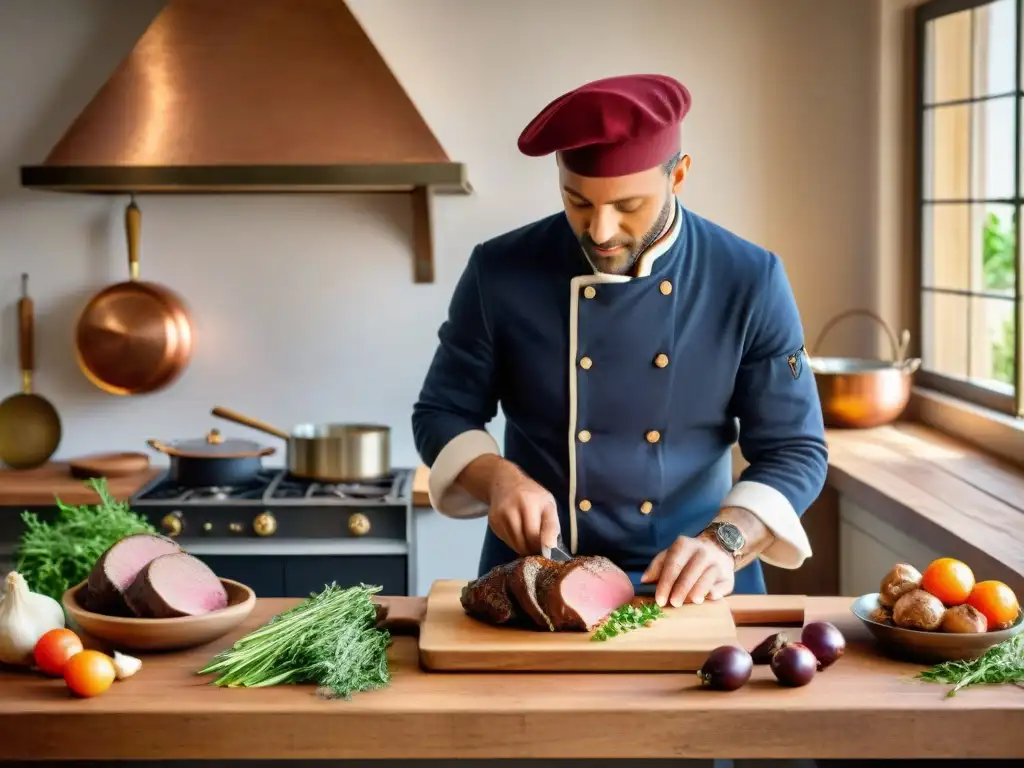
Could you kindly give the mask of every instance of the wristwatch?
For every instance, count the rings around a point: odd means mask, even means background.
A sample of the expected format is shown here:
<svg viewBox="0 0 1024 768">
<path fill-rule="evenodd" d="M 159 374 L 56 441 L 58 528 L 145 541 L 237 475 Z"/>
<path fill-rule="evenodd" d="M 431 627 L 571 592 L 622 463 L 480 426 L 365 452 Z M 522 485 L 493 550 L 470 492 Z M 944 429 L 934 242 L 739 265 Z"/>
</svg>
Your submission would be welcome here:
<svg viewBox="0 0 1024 768">
<path fill-rule="evenodd" d="M 714 521 L 703 531 L 723 549 L 735 559 L 742 557 L 745 538 L 740 529 L 732 523 L 720 521 Z"/>
</svg>

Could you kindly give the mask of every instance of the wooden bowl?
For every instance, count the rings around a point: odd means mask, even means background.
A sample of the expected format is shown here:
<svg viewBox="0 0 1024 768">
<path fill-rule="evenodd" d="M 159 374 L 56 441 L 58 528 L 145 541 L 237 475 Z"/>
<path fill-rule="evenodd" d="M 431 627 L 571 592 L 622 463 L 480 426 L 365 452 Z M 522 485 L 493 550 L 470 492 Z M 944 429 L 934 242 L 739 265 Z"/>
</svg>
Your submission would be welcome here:
<svg viewBox="0 0 1024 768">
<path fill-rule="evenodd" d="M 879 593 L 869 593 L 858 598 L 851 606 L 851 610 L 863 623 L 886 655 L 902 660 L 929 665 L 950 661 L 970 661 L 980 657 L 991 648 L 1019 633 L 1024 627 L 1024 613 L 1018 616 L 1017 621 L 1008 629 L 968 634 L 913 630 L 874 621 L 868 617 L 879 605 Z"/>
<path fill-rule="evenodd" d="M 81 606 L 78 596 L 86 586 L 86 581 L 70 589 L 62 596 L 62 603 L 69 618 L 87 634 L 99 640 L 105 641 L 118 650 L 151 651 L 179 650 L 199 646 L 221 637 L 236 627 L 249 616 L 256 604 L 256 596 L 252 589 L 236 581 L 220 578 L 228 594 L 228 605 L 223 609 L 201 615 L 166 619 L 131 618 L 108 616 L 88 611 Z"/>
</svg>

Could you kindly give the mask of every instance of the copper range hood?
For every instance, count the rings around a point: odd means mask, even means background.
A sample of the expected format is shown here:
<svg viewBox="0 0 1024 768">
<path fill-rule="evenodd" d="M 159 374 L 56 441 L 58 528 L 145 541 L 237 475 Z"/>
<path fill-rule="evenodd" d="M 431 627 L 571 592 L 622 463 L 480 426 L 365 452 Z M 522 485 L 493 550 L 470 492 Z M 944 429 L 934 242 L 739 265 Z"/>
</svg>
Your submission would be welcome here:
<svg viewBox="0 0 1024 768">
<path fill-rule="evenodd" d="M 22 185 L 30 188 L 85 193 L 177 193 L 398 192 L 410 194 L 414 212 L 415 281 L 433 281 L 430 211 L 431 192 L 465 194 L 472 192 L 463 163 L 452 162 L 343 0 L 170 0 L 125 59 L 64 134 L 41 165 L 21 167 Z"/>
</svg>

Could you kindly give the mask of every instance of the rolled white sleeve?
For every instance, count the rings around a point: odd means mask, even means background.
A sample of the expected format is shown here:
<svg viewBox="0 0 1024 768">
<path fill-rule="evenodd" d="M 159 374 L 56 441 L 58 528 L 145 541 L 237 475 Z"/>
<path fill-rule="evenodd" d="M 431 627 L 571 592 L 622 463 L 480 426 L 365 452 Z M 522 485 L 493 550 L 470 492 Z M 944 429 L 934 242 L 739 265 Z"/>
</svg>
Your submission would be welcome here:
<svg viewBox="0 0 1024 768">
<path fill-rule="evenodd" d="M 798 569 L 812 553 L 809 541 L 799 516 L 785 496 L 773 487 L 759 482 L 741 481 L 735 485 L 723 502 L 722 507 L 735 507 L 745 509 L 759 519 L 774 535 L 775 542 L 760 554 L 760 559 L 769 564 L 786 569 Z"/>
<path fill-rule="evenodd" d="M 459 519 L 475 518 L 485 516 L 489 510 L 489 506 L 472 496 L 458 485 L 455 481 L 464 468 L 477 458 L 484 455 L 500 455 L 499 446 L 492 436 L 484 430 L 470 430 L 461 433 L 448 442 L 438 455 L 430 470 L 428 489 L 430 503 L 438 511 L 446 516 Z"/>
</svg>

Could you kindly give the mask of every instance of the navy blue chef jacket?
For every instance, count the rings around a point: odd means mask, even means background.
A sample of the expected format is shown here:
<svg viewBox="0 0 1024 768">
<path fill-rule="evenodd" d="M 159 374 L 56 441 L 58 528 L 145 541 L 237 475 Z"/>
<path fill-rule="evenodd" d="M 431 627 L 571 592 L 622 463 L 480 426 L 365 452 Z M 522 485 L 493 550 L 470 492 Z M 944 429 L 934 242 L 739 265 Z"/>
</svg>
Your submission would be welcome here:
<svg viewBox="0 0 1024 768">
<path fill-rule="evenodd" d="M 670 231 L 641 257 L 635 277 L 598 273 L 592 268 L 562 212 L 477 245 L 458 283 L 413 415 L 414 442 L 430 471 L 430 501 L 442 514 L 460 518 L 483 516 L 489 509 L 453 482 L 465 466 L 477 457 L 500 450 L 485 428 L 500 404 L 506 417 L 505 456 L 556 497 L 562 533 L 573 554 L 601 554 L 623 567 L 635 583 L 654 556 L 680 535 L 695 536 L 727 505 L 748 509 L 774 533 L 775 541 L 759 558 L 778 567 L 797 568 L 812 552 L 799 518 L 822 490 L 827 470 L 827 450 L 817 388 L 806 358 L 801 320 L 782 262 L 773 254 L 678 206 Z M 482 547 L 480 574 L 517 557 L 488 527 Z M 736 573 L 736 593 L 765 592 L 761 562 L 756 560 Z M 749 466 L 733 486 L 730 448 L 737 440 Z"/>
</svg>

